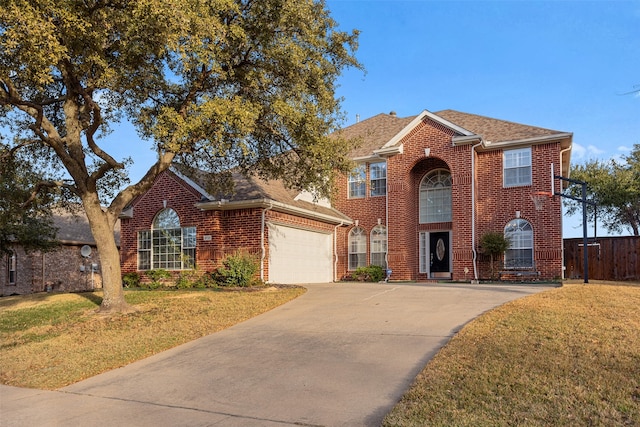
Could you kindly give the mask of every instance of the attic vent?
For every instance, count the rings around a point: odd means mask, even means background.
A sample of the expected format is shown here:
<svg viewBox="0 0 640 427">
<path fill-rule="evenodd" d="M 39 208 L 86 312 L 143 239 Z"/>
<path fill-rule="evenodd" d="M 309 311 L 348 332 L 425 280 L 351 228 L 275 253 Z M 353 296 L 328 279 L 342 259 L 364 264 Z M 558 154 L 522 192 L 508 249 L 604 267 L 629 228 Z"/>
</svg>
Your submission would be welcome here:
<svg viewBox="0 0 640 427">
<path fill-rule="evenodd" d="M 389 114 L 390 116 L 395 117 L 396 117 L 396 113 L 395 111 L 391 111 Z"/>
</svg>

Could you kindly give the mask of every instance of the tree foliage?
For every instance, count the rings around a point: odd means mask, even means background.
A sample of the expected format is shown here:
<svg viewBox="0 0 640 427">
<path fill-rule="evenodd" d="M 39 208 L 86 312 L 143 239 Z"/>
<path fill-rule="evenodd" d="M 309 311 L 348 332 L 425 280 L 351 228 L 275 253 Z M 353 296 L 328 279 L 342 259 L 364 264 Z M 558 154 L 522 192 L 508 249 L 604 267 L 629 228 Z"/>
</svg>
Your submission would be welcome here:
<svg viewBox="0 0 640 427">
<path fill-rule="evenodd" d="M 352 143 L 327 137 L 342 121 L 339 99 L 335 99 L 336 80 L 346 67 L 361 67 L 352 54 L 357 47 L 357 32 L 340 32 L 322 1 L 306 0 L 85 0 L 7 0 L 0 9 L 0 125 L 15 135 L 15 149 L 30 149 L 49 161 L 50 180 L 81 199 L 101 255 L 104 292 L 102 310 L 119 310 L 126 306 L 121 287 L 119 260 L 112 229 L 122 209 L 151 186 L 155 177 L 175 162 L 213 172 L 235 170 L 283 180 L 289 187 L 329 194 L 333 174 L 350 169 L 346 155 Z M 105 151 L 99 141 L 123 118 L 133 122 L 142 138 L 151 142 L 158 158 L 139 182 L 121 188 L 126 181 L 127 149 L 123 140 L 121 151 L 113 156 Z"/>
<path fill-rule="evenodd" d="M 27 252 L 35 250 L 47 251 L 57 247 L 56 234 L 57 230 L 53 225 L 51 205 L 52 207 L 53 197 L 52 192 L 44 190 L 34 191 L 41 180 L 40 176 L 32 167 L 31 163 L 17 153 L 11 151 L 7 145 L 0 142 L 0 207 L 0 254 L 9 254 L 13 252 L 14 245 L 18 244 Z"/>
<path fill-rule="evenodd" d="M 622 157 L 623 163 L 612 159 L 608 161 L 592 160 L 573 166 L 571 172 L 571 178 L 586 182 L 588 186 L 588 199 L 597 204 L 597 217 L 607 230 L 613 233 L 622 233 L 629 230 L 635 236 L 640 235 L 640 144 L 635 144 L 630 154 Z M 565 205 L 570 215 L 580 211 L 582 204 L 578 201 L 565 198 Z M 570 186 L 567 192 L 575 197 L 581 198 L 581 189 L 577 186 Z M 588 217 L 593 218 L 594 206 L 587 205 Z"/>
</svg>

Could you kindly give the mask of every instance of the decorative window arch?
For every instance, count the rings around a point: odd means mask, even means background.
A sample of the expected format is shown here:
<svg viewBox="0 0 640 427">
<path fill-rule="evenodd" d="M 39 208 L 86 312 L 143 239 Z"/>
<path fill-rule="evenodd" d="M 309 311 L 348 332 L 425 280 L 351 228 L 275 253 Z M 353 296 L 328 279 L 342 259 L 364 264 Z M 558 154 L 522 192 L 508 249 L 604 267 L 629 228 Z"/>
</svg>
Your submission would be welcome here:
<svg viewBox="0 0 640 427">
<path fill-rule="evenodd" d="M 505 237 L 510 240 L 511 244 L 505 253 L 505 267 L 514 269 L 521 268 L 534 268 L 533 249 L 533 230 L 531 224 L 527 221 L 523 219 L 514 219 L 505 226 L 504 233 Z"/>
<path fill-rule="evenodd" d="M 420 184 L 419 191 L 419 223 L 450 222 L 452 219 L 452 181 L 450 172 L 443 169 L 439 169 L 425 175 Z"/>
<path fill-rule="evenodd" d="M 191 269 L 195 267 L 196 227 L 181 227 L 178 214 L 172 208 L 165 208 L 159 212 L 154 219 L 151 230 L 146 230 L 138 232 L 138 270 L 161 269 L 171 270 Z"/>
<path fill-rule="evenodd" d="M 387 266 L 386 262 L 387 244 L 387 228 L 383 225 L 376 225 L 372 230 L 370 239 L 371 245 L 370 252 L 371 250 L 370 264 L 380 266 L 386 269 Z"/>
<path fill-rule="evenodd" d="M 367 239 L 365 231 L 362 227 L 355 227 L 349 232 L 348 239 L 348 270 L 354 270 L 360 267 L 365 267 L 366 265 Z"/>
</svg>

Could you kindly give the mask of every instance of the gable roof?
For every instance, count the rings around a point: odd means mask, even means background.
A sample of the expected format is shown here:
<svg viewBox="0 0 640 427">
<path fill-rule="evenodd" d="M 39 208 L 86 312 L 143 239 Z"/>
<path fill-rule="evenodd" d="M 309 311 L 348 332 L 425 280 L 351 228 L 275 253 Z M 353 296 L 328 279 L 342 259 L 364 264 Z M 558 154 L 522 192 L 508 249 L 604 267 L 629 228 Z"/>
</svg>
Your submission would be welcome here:
<svg viewBox="0 0 640 427">
<path fill-rule="evenodd" d="M 425 110 L 418 115 L 398 119 L 395 114 L 380 114 L 352 125 L 339 131 L 339 135 L 348 138 L 361 138 L 361 145 L 350 153 L 350 157 L 355 160 L 371 157 L 378 151 L 398 144 L 404 135 L 408 133 L 421 121 L 426 118 L 434 120 L 451 129 L 465 140 L 484 141 L 484 148 L 489 149 L 493 146 L 542 142 L 552 139 L 562 140 L 563 148 L 571 147 L 571 133 L 522 124 L 454 110 L 444 110 L 434 113 Z"/>
<path fill-rule="evenodd" d="M 188 178 L 184 181 L 195 183 L 197 190 L 203 195 L 203 200 L 195 205 L 199 208 L 205 210 L 228 210 L 250 208 L 269 208 L 279 211 L 334 224 L 349 224 L 353 222 L 349 217 L 323 203 L 315 203 L 305 200 L 307 197 L 300 197 L 301 192 L 286 188 L 281 180 L 267 180 L 254 176 L 246 176 L 237 172 L 232 172 L 232 179 L 234 183 L 234 192 L 216 199 L 202 190 L 205 186 L 204 180 L 206 172 L 200 171 L 190 176 L 186 176 L 172 168 L 172 173 L 181 178 Z"/>
</svg>

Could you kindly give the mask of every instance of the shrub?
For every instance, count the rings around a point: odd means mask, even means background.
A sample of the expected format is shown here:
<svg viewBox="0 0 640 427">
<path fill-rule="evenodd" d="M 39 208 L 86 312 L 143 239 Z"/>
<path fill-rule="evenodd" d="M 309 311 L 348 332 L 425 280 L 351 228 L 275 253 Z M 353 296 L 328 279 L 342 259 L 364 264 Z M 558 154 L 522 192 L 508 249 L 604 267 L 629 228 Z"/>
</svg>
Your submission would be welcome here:
<svg viewBox="0 0 640 427">
<path fill-rule="evenodd" d="M 238 251 L 233 254 L 227 256 L 223 262 L 223 266 L 217 269 L 214 275 L 214 280 L 223 286 L 235 286 L 244 287 L 251 286 L 255 281 L 255 276 L 259 269 L 259 263 L 257 257 L 243 251 Z"/>
<path fill-rule="evenodd" d="M 156 289 L 166 283 L 167 279 L 171 278 L 171 273 L 164 269 L 154 269 L 146 272 L 146 275 L 151 279 L 151 283 L 149 284 L 149 288 Z"/>
<path fill-rule="evenodd" d="M 511 242 L 503 233 L 497 232 L 488 232 L 481 237 L 480 242 L 480 246 L 481 252 L 490 255 L 490 265 L 491 279 L 493 280 L 495 276 L 494 260 L 499 258 L 510 246 Z"/>
<path fill-rule="evenodd" d="M 176 288 L 181 289 L 188 289 L 193 288 L 200 289 L 208 287 L 210 281 L 207 274 L 205 274 L 196 268 L 196 269 L 181 271 L 176 281 Z"/>
<path fill-rule="evenodd" d="M 378 282 L 382 280 L 385 276 L 384 269 L 380 266 L 375 265 L 371 265 L 366 267 L 358 267 L 352 274 L 352 278 L 357 281 Z"/>
<path fill-rule="evenodd" d="M 130 272 L 123 275 L 122 280 L 124 286 L 128 288 L 133 287 L 139 287 L 140 285 L 140 281 L 141 279 L 139 273 L 135 272 Z"/>
</svg>

